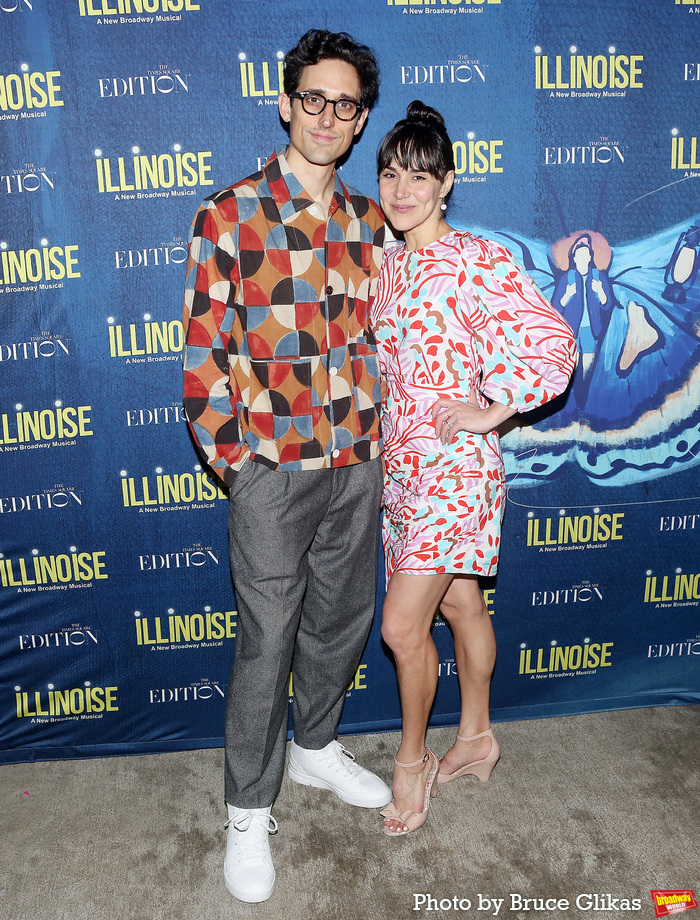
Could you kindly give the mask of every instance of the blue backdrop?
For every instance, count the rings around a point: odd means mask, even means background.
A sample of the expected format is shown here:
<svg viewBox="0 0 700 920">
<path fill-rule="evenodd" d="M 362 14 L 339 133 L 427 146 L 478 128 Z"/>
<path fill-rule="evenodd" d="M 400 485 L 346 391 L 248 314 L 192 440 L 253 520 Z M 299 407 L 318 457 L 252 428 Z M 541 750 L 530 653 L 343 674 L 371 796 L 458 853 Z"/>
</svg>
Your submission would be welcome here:
<svg viewBox="0 0 700 920">
<path fill-rule="evenodd" d="M 308 27 L 346 30 L 375 49 L 381 70 L 381 98 L 343 170 L 344 181 L 376 195 L 375 154 L 379 140 L 417 97 L 442 111 L 455 146 L 457 174 L 448 217 L 454 226 L 479 230 L 508 245 L 575 327 L 585 302 L 597 328 L 578 332 L 588 357 L 565 400 L 510 430 L 503 439 L 510 484 L 499 579 L 484 586 L 500 646 L 492 693 L 495 721 L 627 707 L 699 702 L 700 498 L 698 479 L 700 376 L 700 129 L 700 0 L 590 0 L 585 5 L 538 0 L 359 0 L 352 4 L 247 0 L 0 0 L 0 310 L 0 453 L 0 656 L 0 761 L 96 756 L 221 745 L 224 697 L 238 624 L 227 559 L 227 499 L 197 462 L 181 406 L 182 302 L 187 230 L 201 198 L 256 170 L 284 136 L 277 110 L 282 55 Z M 345 704 L 344 731 L 398 728 L 399 710 L 393 667 L 380 642 L 377 622 Z M 456 723 L 459 697 L 449 629 L 438 619 L 434 632 L 441 658 L 434 724 Z"/>
</svg>

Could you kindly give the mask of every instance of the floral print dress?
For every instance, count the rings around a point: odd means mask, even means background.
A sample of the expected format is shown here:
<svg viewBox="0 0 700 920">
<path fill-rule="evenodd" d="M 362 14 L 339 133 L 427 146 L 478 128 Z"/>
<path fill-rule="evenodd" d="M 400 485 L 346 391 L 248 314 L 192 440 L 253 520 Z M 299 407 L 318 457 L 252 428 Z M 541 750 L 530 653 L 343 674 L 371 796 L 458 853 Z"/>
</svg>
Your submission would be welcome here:
<svg viewBox="0 0 700 920">
<path fill-rule="evenodd" d="M 439 441 L 430 410 L 438 398 L 470 399 L 485 408 L 493 400 L 522 411 L 538 407 L 565 390 L 576 363 L 576 344 L 570 329 L 506 249 L 464 231 L 452 231 L 420 250 L 408 251 L 401 244 L 386 254 L 371 318 L 387 388 L 382 415 L 385 469 L 383 532 L 387 580 L 395 570 L 413 574 L 444 573 L 491 575 L 496 573 L 505 496 L 504 470 L 497 431 L 482 435 L 459 431 L 446 446 Z"/>
</svg>

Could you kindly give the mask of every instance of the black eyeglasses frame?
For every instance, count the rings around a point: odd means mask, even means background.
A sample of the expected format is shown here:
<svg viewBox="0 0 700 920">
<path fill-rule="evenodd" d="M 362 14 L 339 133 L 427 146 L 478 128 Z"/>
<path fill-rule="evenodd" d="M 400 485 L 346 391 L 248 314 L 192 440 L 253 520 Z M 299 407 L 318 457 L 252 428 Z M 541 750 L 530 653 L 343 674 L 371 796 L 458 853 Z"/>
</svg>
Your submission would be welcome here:
<svg viewBox="0 0 700 920">
<path fill-rule="evenodd" d="M 311 91 L 293 92 L 287 94 L 290 99 L 295 98 L 301 101 L 302 107 L 306 114 L 318 116 L 323 112 L 329 103 L 333 105 L 334 115 L 341 121 L 346 122 L 350 122 L 357 118 L 366 107 L 366 105 L 351 98 L 343 98 L 334 100 L 327 98 L 322 92 Z M 305 104 L 305 100 L 307 96 L 315 96 L 324 100 L 324 106 L 317 112 L 309 112 Z M 350 117 L 346 118 L 337 112 L 337 105 L 342 102 L 345 103 L 352 102 L 357 108 L 356 112 Z"/>
</svg>

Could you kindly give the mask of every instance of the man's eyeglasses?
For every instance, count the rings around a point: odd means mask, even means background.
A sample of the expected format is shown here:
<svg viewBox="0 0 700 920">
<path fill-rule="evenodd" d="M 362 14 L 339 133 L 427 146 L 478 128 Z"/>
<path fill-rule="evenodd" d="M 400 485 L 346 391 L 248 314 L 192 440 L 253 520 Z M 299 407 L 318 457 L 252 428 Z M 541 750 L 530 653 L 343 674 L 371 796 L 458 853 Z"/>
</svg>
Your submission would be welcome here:
<svg viewBox="0 0 700 920">
<path fill-rule="evenodd" d="M 328 99 L 321 93 L 310 91 L 304 92 L 292 92 L 288 94 L 290 98 L 296 98 L 300 100 L 304 111 L 309 115 L 320 115 L 329 103 L 333 106 L 335 116 L 342 121 L 352 121 L 366 106 L 349 98 L 336 100 Z"/>
</svg>

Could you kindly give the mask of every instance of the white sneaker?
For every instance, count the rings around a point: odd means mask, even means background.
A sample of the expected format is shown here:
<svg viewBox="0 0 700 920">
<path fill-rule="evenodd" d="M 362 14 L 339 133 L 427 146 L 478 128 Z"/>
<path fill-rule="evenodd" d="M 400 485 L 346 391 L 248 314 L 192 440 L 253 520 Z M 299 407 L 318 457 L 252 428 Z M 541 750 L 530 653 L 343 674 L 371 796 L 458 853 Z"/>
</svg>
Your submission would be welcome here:
<svg viewBox="0 0 700 920">
<path fill-rule="evenodd" d="M 335 740 L 320 750 L 301 749 L 292 739 L 288 769 L 288 776 L 297 783 L 330 790 L 346 803 L 364 808 L 380 808 L 386 805 L 392 798 L 391 790 L 379 777 L 357 764 L 353 755 Z"/>
<path fill-rule="evenodd" d="M 270 815 L 271 807 L 251 809 L 237 808 L 229 804 L 228 809 L 229 819 L 225 826 L 228 830 L 226 854 L 224 868 L 224 878 L 227 889 L 238 900 L 254 903 L 266 900 L 271 896 L 275 882 L 275 870 L 272 862 L 269 845 L 269 835 L 277 832 L 277 820 Z"/>
</svg>

